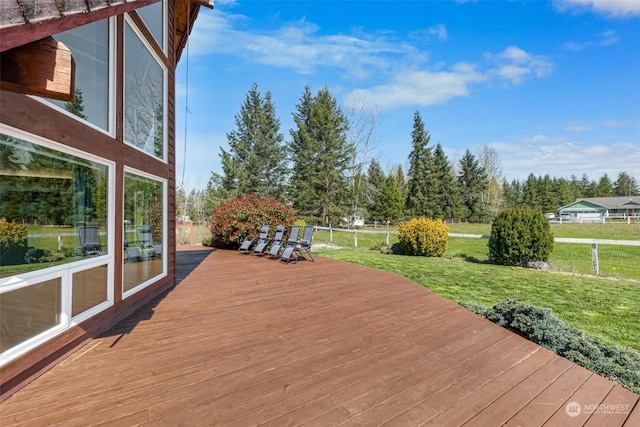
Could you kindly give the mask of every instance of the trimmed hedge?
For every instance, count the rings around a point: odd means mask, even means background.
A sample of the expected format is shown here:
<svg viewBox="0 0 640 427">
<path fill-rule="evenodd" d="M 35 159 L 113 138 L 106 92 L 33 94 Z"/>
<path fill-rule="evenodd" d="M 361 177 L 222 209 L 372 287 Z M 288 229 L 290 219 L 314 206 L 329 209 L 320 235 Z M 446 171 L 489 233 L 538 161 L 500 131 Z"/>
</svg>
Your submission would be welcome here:
<svg viewBox="0 0 640 427">
<path fill-rule="evenodd" d="M 514 300 L 505 300 L 492 307 L 487 307 L 471 303 L 459 303 L 471 311 L 521 335 L 593 372 L 617 381 L 628 389 L 640 394 L 640 353 L 630 349 L 624 349 L 613 346 L 608 346 L 587 336 L 583 332 L 568 326 L 554 315 L 552 310 L 534 306 Z"/>
<path fill-rule="evenodd" d="M 399 242 L 402 253 L 408 255 L 441 257 L 445 253 L 448 243 L 448 226 L 441 220 L 432 220 L 425 217 L 419 217 L 410 220 L 399 225 L 398 234 Z"/>
<path fill-rule="evenodd" d="M 270 237 L 274 236 L 277 225 L 282 224 L 286 226 L 293 224 L 296 219 L 296 215 L 292 208 L 283 202 L 251 193 L 222 202 L 213 213 L 210 226 L 211 236 L 211 243 L 215 246 L 229 247 L 238 246 L 247 236 L 257 236 L 262 225 L 270 225 Z"/>
<path fill-rule="evenodd" d="M 492 225 L 491 234 L 488 245 L 489 249 L 489 261 L 496 264 L 511 266 L 525 266 L 530 261 L 548 261 L 549 257 L 553 250 L 553 236 L 549 222 L 540 212 L 530 209 L 513 208 L 504 210 L 498 213 Z"/>
</svg>

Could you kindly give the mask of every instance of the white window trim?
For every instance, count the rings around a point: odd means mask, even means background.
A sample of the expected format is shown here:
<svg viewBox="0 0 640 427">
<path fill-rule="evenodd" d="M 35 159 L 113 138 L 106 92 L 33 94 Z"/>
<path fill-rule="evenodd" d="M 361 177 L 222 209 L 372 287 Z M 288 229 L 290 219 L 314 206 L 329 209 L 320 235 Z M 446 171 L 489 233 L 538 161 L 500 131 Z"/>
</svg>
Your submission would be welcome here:
<svg viewBox="0 0 640 427">
<path fill-rule="evenodd" d="M 125 24 L 123 32 L 124 43 L 123 62 L 123 74 L 126 69 L 126 56 L 127 42 L 125 34 L 127 24 L 131 28 L 148 51 L 161 68 L 163 72 L 163 149 L 162 158 L 159 158 L 126 141 L 126 135 L 123 135 L 124 143 L 133 148 L 163 163 L 168 164 L 168 76 L 169 78 L 168 70 L 161 58 L 159 58 L 155 51 L 130 17 L 125 13 Z M 123 110 L 126 111 L 126 85 L 123 81 L 122 93 L 123 99 Z"/>
<path fill-rule="evenodd" d="M 107 166 L 108 204 L 107 219 L 107 229 L 112 231 L 107 234 L 108 254 L 41 269 L 0 279 L 0 293 L 4 293 L 40 283 L 55 278 L 61 278 L 61 316 L 59 324 L 11 348 L 0 354 L 0 366 L 3 366 L 81 322 L 93 316 L 114 304 L 114 280 L 115 222 L 115 163 L 97 156 L 79 150 L 44 138 L 4 124 L 0 122 L 0 133 L 95 162 Z M 107 301 L 97 305 L 76 316 L 72 319 L 71 311 L 72 293 L 72 274 L 81 271 L 97 267 L 103 265 L 107 267 Z"/>
<path fill-rule="evenodd" d="M 70 310 L 71 303 L 70 298 L 64 298 L 69 296 L 69 285 L 68 274 L 65 270 L 61 272 L 51 272 L 39 276 L 37 281 L 24 280 L 13 284 L 9 290 L 15 290 L 35 285 L 50 280 L 59 278 L 61 283 L 61 301 L 60 318 L 58 324 L 32 337 L 27 340 L 12 347 L 0 354 L 0 366 L 3 366 L 15 359 L 67 330 L 69 326 Z"/>
<path fill-rule="evenodd" d="M 162 255 L 161 259 L 162 263 L 162 273 L 153 277 L 129 290 L 123 291 L 122 298 L 125 299 L 147 287 L 163 278 L 167 277 L 167 246 L 167 236 L 168 228 L 167 209 L 168 203 L 167 199 L 168 191 L 168 180 L 131 167 L 125 166 L 123 174 L 123 186 L 126 179 L 126 173 L 129 173 L 157 181 L 162 183 L 162 190 L 163 198 L 162 209 L 163 221 L 162 228 L 163 232 L 162 251 Z M 123 199 L 122 201 L 123 209 L 125 204 L 124 197 L 126 197 L 125 191 L 123 189 Z M 124 276 L 125 272 L 123 267 L 122 272 L 122 282 L 124 285 Z M 124 263 L 124 256 L 123 258 L 123 265 Z"/>
</svg>

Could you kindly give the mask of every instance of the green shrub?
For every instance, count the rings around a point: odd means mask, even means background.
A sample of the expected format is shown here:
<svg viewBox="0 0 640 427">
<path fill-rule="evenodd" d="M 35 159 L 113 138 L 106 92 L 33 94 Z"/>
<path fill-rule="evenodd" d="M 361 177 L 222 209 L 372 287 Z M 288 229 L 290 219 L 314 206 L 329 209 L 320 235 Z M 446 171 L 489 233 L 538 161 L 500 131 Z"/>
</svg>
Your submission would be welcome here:
<svg viewBox="0 0 640 427">
<path fill-rule="evenodd" d="M 201 241 L 202 246 L 212 247 L 213 246 L 213 241 L 211 236 L 205 236 L 207 237 L 203 237 Z"/>
<path fill-rule="evenodd" d="M 511 300 L 504 300 L 491 308 L 469 303 L 460 303 L 466 308 L 500 325 L 517 333 L 542 346 L 596 373 L 615 380 L 636 393 L 640 393 L 640 354 L 633 350 L 606 345 L 585 335 L 582 331 L 569 327 L 556 317 L 550 309 L 541 308 L 517 301 Z"/>
<path fill-rule="evenodd" d="M 9 222 L 4 218 L 0 218 L 0 265 L 12 265 L 25 263 L 24 257 L 28 248 L 28 230 L 26 225 Z"/>
<path fill-rule="evenodd" d="M 286 226 L 293 224 L 296 219 L 296 215 L 292 208 L 283 202 L 266 197 L 262 197 L 255 194 L 247 194 L 222 202 L 215 210 L 212 215 L 210 228 L 212 241 L 214 246 L 232 247 L 237 246 L 248 236 L 255 236 L 259 234 L 260 227 L 265 224 L 270 226 L 270 237 L 274 236 L 277 225 L 282 224 Z"/>
<path fill-rule="evenodd" d="M 402 253 L 409 255 L 426 256 L 435 256 L 440 257 L 445 253 L 448 243 L 448 226 L 441 220 L 431 220 L 424 217 L 412 219 L 399 225 L 398 231 L 398 235 L 400 246 Z"/>
<path fill-rule="evenodd" d="M 529 209 L 507 209 L 498 213 L 492 225 L 490 238 L 488 243 L 489 251 L 489 261 L 496 264 L 512 266 L 525 266 L 528 261 L 548 261 L 550 255 L 553 250 L 553 236 L 549 222 L 540 212 Z"/>
</svg>

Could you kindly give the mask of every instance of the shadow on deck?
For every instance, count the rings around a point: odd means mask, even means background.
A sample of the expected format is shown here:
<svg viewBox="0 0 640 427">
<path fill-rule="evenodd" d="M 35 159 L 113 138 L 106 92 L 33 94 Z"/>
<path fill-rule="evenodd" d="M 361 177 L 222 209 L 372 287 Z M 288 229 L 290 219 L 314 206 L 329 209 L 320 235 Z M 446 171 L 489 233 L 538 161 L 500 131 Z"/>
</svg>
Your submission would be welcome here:
<svg viewBox="0 0 640 427">
<path fill-rule="evenodd" d="M 228 251 L 179 251 L 178 286 L 155 303 L 153 316 L 125 319 L 136 326 L 120 337 L 109 331 L 0 404 L 0 426 L 21 425 L 199 425 L 375 425 L 582 426 L 640 426 L 639 396 L 471 313 L 398 275 L 327 259 L 290 265 Z"/>
</svg>

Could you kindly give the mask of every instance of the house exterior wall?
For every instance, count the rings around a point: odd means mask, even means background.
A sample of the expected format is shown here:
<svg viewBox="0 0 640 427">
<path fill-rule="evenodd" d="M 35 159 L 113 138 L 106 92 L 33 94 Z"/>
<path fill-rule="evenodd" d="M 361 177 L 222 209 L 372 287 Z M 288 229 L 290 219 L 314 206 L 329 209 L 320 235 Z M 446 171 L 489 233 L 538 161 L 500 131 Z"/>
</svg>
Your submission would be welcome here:
<svg viewBox="0 0 640 427">
<path fill-rule="evenodd" d="M 104 160 L 112 172 L 108 197 L 108 222 L 105 226 L 108 251 L 102 258 L 83 258 L 68 264 L 71 272 L 81 269 L 93 262 L 107 270 L 110 301 L 87 316 L 78 316 L 79 322 L 71 320 L 65 328 L 53 334 L 44 341 L 2 364 L 0 371 L 0 402 L 78 347 L 107 329 L 153 298 L 174 286 L 176 274 L 175 253 L 175 150 L 175 86 L 174 15 L 175 1 L 165 1 L 166 25 L 165 29 L 166 49 L 158 45 L 139 14 L 134 11 L 114 17 L 115 35 L 115 68 L 112 78 L 115 85 L 112 114 L 114 126 L 113 132 L 104 132 L 35 98 L 16 93 L 0 92 L 0 123 L 5 130 L 16 131 L 20 138 L 29 142 L 45 141 L 55 148 L 67 149 L 77 157 L 87 156 Z M 127 112 L 124 88 L 126 84 L 125 67 L 125 43 L 124 36 L 127 26 L 137 27 L 148 45 L 166 68 L 166 107 L 164 111 L 164 140 L 166 156 L 159 158 L 125 142 Z M 162 266 L 161 274 L 146 277 L 144 285 L 138 286 L 134 284 L 127 294 L 125 270 L 145 265 L 128 263 L 124 237 L 127 232 L 125 212 L 129 195 L 125 194 L 126 176 L 133 172 L 151 177 L 164 187 L 162 202 L 163 231 L 161 255 L 155 257 L 156 264 Z M 0 294 L 4 293 L 2 283 L 20 280 L 21 274 L 17 273 L 12 278 L 0 275 Z M 45 264 L 40 272 L 44 274 L 48 271 Z M 57 271 L 63 267 L 57 266 L 50 269 Z"/>
</svg>

